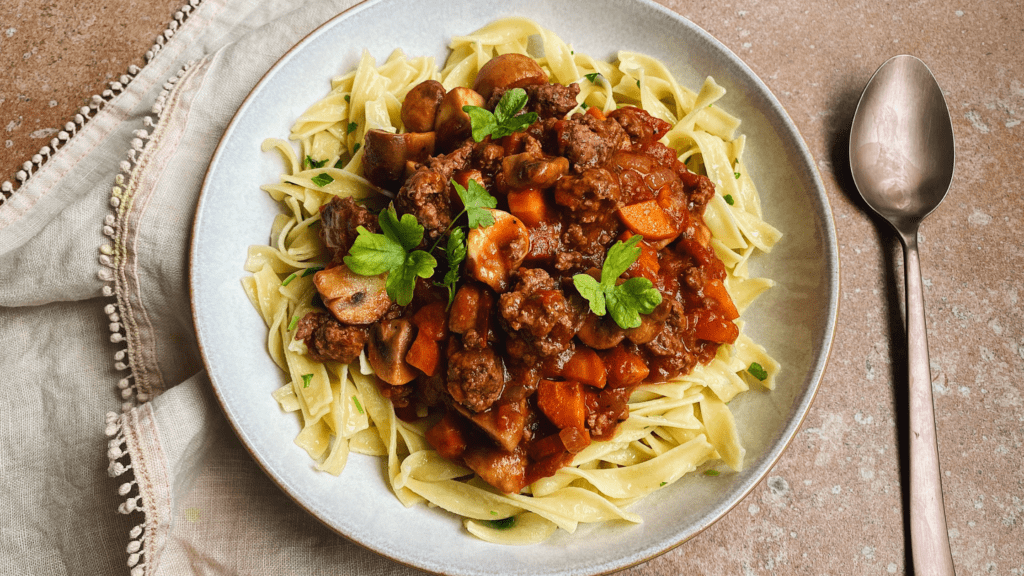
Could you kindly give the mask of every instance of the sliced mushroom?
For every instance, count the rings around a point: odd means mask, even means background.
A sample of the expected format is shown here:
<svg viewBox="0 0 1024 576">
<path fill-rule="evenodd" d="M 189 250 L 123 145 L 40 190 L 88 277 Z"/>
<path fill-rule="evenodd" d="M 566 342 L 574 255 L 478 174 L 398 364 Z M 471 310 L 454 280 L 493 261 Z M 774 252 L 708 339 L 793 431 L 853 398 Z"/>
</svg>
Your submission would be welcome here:
<svg viewBox="0 0 1024 576">
<path fill-rule="evenodd" d="M 377 376 L 383 381 L 396 386 L 409 383 L 415 378 L 418 372 L 404 360 L 406 355 L 413 342 L 415 333 L 414 327 L 410 321 L 405 319 L 399 319 L 376 323 L 371 327 L 367 350 L 367 359 Z"/>
<path fill-rule="evenodd" d="M 612 348 L 620 343 L 625 337 L 625 331 L 621 329 L 609 315 L 600 317 L 590 312 L 587 316 L 577 336 L 585 344 L 593 349 L 602 350 Z"/>
<path fill-rule="evenodd" d="M 407 94 L 401 109 L 401 118 L 407 132 L 429 132 L 433 130 L 437 110 L 446 92 L 442 84 L 435 80 L 426 80 L 412 88 Z"/>
<path fill-rule="evenodd" d="M 314 273 L 313 282 L 325 304 L 337 320 L 345 324 L 362 325 L 370 324 L 381 318 L 390 307 L 391 301 L 386 292 L 385 282 L 387 277 L 386 273 L 375 276 L 364 276 L 354 273 L 343 264 Z"/>
<path fill-rule="evenodd" d="M 405 178 L 407 162 L 423 163 L 433 154 L 435 145 L 435 134 L 431 132 L 412 132 L 395 134 L 375 129 L 365 133 L 363 164 L 365 176 L 372 183 L 382 188 L 396 191 Z"/>
<path fill-rule="evenodd" d="M 496 89 L 508 89 L 547 82 L 547 75 L 543 70 L 533 59 L 528 56 L 512 53 L 508 53 L 496 57 L 484 64 L 479 71 L 472 87 L 488 101 Z"/>
<path fill-rule="evenodd" d="M 463 106 L 474 106 L 483 107 L 485 103 L 484 98 L 474 90 L 463 87 L 455 87 L 444 96 L 437 110 L 434 126 L 437 137 L 437 143 L 441 149 L 447 149 L 471 135 L 472 128 L 469 115 L 463 110 Z"/>
<path fill-rule="evenodd" d="M 507 212 L 490 209 L 495 221 L 493 225 L 482 228 L 475 228 L 470 231 L 467 241 L 467 271 L 471 276 L 488 285 L 498 293 L 503 293 L 509 289 L 511 273 L 521 266 L 530 249 L 530 242 L 528 229 L 519 219 Z"/>
<path fill-rule="evenodd" d="M 527 153 L 506 156 L 502 161 L 502 170 L 506 183 L 513 189 L 531 188 L 542 189 L 550 187 L 568 172 L 569 166 L 568 160 L 563 157 L 552 157 Z"/>
<path fill-rule="evenodd" d="M 640 314 L 641 323 L 640 326 L 626 330 L 625 333 L 627 338 L 636 344 L 644 344 L 650 342 L 656 338 L 664 328 L 666 319 L 671 311 L 670 299 L 664 298 L 660 304 L 653 310 L 651 314 Z"/>
</svg>

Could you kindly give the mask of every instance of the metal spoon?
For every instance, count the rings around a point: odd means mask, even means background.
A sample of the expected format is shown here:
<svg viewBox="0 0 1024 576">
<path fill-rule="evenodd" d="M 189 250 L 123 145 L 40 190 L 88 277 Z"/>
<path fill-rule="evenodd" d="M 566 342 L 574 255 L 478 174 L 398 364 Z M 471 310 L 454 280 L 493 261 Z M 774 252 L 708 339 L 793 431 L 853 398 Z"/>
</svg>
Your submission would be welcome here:
<svg viewBox="0 0 1024 576">
<path fill-rule="evenodd" d="M 911 549 L 914 572 L 919 576 L 941 576 L 954 575 L 945 519 L 937 447 L 918 244 L 918 229 L 922 220 L 939 205 L 947 193 L 954 172 L 955 149 L 950 116 L 940 89 L 926 65 L 914 56 L 902 55 L 889 59 L 877 70 L 864 89 L 852 124 L 849 153 L 854 182 L 867 204 L 892 224 L 900 236 L 904 249 L 909 380 L 910 510 Z"/>
</svg>

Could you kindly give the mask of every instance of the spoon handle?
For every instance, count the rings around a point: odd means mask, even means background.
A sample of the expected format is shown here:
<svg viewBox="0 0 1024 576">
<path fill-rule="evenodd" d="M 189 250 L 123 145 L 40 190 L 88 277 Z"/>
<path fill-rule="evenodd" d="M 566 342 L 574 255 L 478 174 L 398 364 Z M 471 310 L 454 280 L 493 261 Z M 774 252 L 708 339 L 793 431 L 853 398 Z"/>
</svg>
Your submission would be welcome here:
<svg viewBox="0 0 1024 576">
<path fill-rule="evenodd" d="M 937 445 L 921 274 L 917 242 L 917 232 L 901 234 L 904 247 L 909 380 L 910 515 L 911 544 L 914 573 L 919 576 L 954 576 L 954 571 L 945 519 Z"/>
</svg>

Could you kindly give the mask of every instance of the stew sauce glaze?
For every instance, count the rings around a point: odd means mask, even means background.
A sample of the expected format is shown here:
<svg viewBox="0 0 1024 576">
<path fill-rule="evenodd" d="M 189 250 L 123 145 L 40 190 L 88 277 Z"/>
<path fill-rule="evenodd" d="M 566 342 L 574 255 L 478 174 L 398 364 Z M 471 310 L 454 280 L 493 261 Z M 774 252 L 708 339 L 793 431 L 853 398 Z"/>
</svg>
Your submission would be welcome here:
<svg viewBox="0 0 1024 576">
<path fill-rule="evenodd" d="M 521 86 L 529 96 L 526 111 L 538 112 L 539 119 L 524 132 L 478 143 L 469 138 L 467 118 L 457 118 L 468 89 L 454 96 L 431 80 L 411 90 L 402 111 L 411 135 L 367 134 L 364 160 L 372 182 L 394 192 L 397 214 L 413 214 L 425 229 L 423 250 L 444 238 L 463 206 L 450 181 L 466 186 L 474 179 L 499 200 L 494 226 L 470 232 L 470 253 L 451 307 L 447 290 L 434 285 L 446 272 L 442 263 L 434 280 L 420 280 L 409 307 L 381 301 L 382 279 L 354 276 L 342 263 L 360 227 L 380 232 L 374 212 L 350 199 L 334 199 L 322 209 L 321 237 L 333 260 L 314 279 L 329 312 L 310 313 L 299 323 L 296 335 L 314 359 L 353 362 L 365 347 L 381 390 L 402 418 L 410 421 L 427 412 L 434 421 L 426 437 L 443 457 L 464 464 L 497 489 L 511 494 L 573 462 L 573 456 L 595 440 L 609 440 L 629 413 L 627 400 L 638 384 L 675 378 L 712 359 L 719 345 L 736 341 L 738 313 L 723 285 L 726 270 L 709 245 L 710 233 L 701 216 L 715 189 L 707 177 L 691 173 L 668 147 L 657 142 L 672 126 L 639 109 L 625 106 L 606 115 L 594 108 L 565 117 L 575 107 L 579 86 L 551 84 L 527 62 L 499 56 L 498 73 L 483 71 L 468 101 L 482 102 L 492 110 L 505 90 Z M 571 276 L 584 272 L 597 278 L 610 245 L 642 233 L 641 255 L 622 277 L 647 277 L 662 294 L 662 303 L 635 328 L 623 330 L 609 316 L 597 317 L 575 289 Z M 445 110 L 445 99 L 454 100 L 457 111 Z"/>
</svg>

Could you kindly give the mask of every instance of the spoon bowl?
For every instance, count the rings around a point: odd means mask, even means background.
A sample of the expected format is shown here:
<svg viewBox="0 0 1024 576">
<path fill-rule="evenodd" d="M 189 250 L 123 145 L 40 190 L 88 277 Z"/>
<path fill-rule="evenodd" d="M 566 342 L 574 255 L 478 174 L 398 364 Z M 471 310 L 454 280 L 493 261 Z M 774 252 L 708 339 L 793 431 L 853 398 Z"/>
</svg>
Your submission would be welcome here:
<svg viewBox="0 0 1024 576">
<path fill-rule="evenodd" d="M 911 554 L 915 575 L 953 576 L 954 572 L 945 519 L 937 445 L 926 330 L 923 290 L 918 249 L 918 229 L 923 219 L 939 205 L 947 193 L 954 172 L 955 148 L 951 119 L 940 88 L 926 65 L 914 56 L 895 56 L 883 64 L 869 81 L 864 90 L 853 120 L 849 148 L 851 168 L 856 186 L 867 204 L 893 225 L 900 237 L 904 250 L 907 333 L 910 487 L 909 491 Z"/>
<path fill-rule="evenodd" d="M 912 229 L 941 203 L 948 190 L 954 170 L 955 148 L 950 116 L 940 88 L 926 65 L 914 56 L 900 55 L 885 62 L 869 81 L 863 93 L 853 120 L 850 138 L 850 158 L 853 177 L 860 194 L 871 208 L 892 223 L 898 229 Z"/>
</svg>

